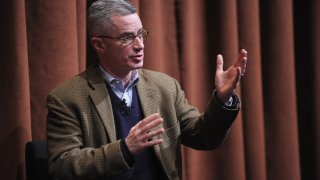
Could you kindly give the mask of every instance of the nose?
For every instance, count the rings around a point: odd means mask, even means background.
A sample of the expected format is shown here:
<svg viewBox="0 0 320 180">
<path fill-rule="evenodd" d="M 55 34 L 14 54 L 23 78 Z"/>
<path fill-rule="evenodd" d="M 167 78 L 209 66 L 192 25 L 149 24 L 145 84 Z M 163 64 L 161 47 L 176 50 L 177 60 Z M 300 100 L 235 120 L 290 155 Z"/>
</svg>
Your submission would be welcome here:
<svg viewBox="0 0 320 180">
<path fill-rule="evenodd" d="M 134 41 L 133 42 L 133 49 L 137 51 L 140 51 L 144 49 L 144 44 L 143 39 L 138 38 L 140 37 L 135 37 Z"/>
</svg>

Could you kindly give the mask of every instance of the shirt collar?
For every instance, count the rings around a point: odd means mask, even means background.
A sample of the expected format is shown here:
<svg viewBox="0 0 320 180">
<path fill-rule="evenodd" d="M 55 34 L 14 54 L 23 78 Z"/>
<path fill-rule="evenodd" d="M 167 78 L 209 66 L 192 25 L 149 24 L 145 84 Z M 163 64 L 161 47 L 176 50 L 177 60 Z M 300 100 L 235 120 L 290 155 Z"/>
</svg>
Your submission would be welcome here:
<svg viewBox="0 0 320 180">
<path fill-rule="evenodd" d="M 118 84 L 115 82 L 121 82 L 121 79 L 118 79 L 116 78 L 106 71 L 105 71 L 103 67 L 99 64 L 99 67 L 102 73 L 103 77 L 107 82 L 107 83 L 111 85 L 113 84 Z M 127 88 L 130 88 L 137 84 L 139 80 L 139 75 L 137 70 L 133 70 L 132 73 L 131 77 L 130 82 Z M 124 89 L 124 86 L 123 88 L 122 83 L 118 83 L 122 88 L 120 89 Z M 117 86 L 119 85 L 115 85 Z"/>
</svg>

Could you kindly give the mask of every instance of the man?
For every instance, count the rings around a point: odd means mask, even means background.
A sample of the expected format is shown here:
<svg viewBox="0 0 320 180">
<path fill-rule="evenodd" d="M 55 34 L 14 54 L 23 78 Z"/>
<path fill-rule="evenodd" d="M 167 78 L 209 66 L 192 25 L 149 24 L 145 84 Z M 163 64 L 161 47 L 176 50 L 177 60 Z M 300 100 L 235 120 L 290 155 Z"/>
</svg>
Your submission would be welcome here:
<svg viewBox="0 0 320 180">
<path fill-rule="evenodd" d="M 89 26 L 90 42 L 97 52 L 99 59 L 98 64 L 59 86 L 48 95 L 48 115 L 47 130 L 49 161 L 49 171 L 54 179 L 181 179 L 181 144 L 200 150 L 211 150 L 220 145 L 239 110 L 240 102 L 234 91 L 245 70 L 247 55 L 246 50 L 241 50 L 238 60 L 227 71 L 223 71 L 223 60 L 221 55 L 217 55 L 217 66 L 215 82 L 216 89 L 204 113 L 200 114 L 195 108 L 188 104 L 183 92 L 176 80 L 162 73 L 142 69 L 144 58 L 144 39 L 147 38 L 148 33 L 143 27 L 135 8 L 125 0 L 97 0 L 90 6 L 88 22 Z"/>
</svg>

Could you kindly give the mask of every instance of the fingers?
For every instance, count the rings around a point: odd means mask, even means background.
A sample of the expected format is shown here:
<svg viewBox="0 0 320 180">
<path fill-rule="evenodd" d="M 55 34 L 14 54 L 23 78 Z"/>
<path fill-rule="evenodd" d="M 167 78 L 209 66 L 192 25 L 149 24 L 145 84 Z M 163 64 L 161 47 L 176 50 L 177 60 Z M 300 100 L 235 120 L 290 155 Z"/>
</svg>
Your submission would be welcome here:
<svg viewBox="0 0 320 180">
<path fill-rule="evenodd" d="M 239 74 L 244 75 L 246 68 L 247 58 L 247 54 L 248 54 L 246 50 L 245 49 L 241 49 L 241 50 L 238 57 L 237 61 L 235 62 L 233 66 L 237 68 L 240 67 L 241 69 L 241 73 Z M 223 65 L 224 63 L 223 58 L 221 54 L 219 54 L 218 56 L 217 54 L 217 58 L 216 61 L 217 65 L 216 69 L 217 73 L 222 72 L 223 72 Z"/>
<path fill-rule="evenodd" d="M 222 55 L 218 54 L 220 55 L 217 55 L 216 64 L 217 62 L 216 67 L 216 71 L 218 72 L 222 72 L 223 70 L 223 59 Z"/>
<path fill-rule="evenodd" d="M 235 81 L 234 79 L 233 83 L 234 81 L 233 85 L 234 90 L 235 89 L 239 83 L 241 78 L 241 69 L 239 66 L 237 69 L 237 73 L 235 77 Z"/>
<path fill-rule="evenodd" d="M 241 49 L 240 52 L 240 56 L 239 54 L 240 58 L 245 57 L 247 57 L 247 51 L 245 49 Z"/>
<path fill-rule="evenodd" d="M 156 126 L 157 127 L 162 124 L 163 120 L 158 113 L 156 113 L 149 116 L 142 120 L 133 127 L 131 129 L 125 141 L 127 145 L 129 150 L 132 154 L 136 154 L 145 149 L 152 146 L 162 143 L 163 141 L 164 140 L 160 139 L 149 140 L 156 136 L 160 135 L 164 132 L 163 128 L 156 129 Z"/>
<path fill-rule="evenodd" d="M 146 142 L 145 145 L 146 148 L 154 146 L 163 142 L 163 140 L 161 139 L 157 139 L 155 140 Z"/>
<path fill-rule="evenodd" d="M 247 57 L 247 51 L 245 49 L 241 49 L 239 53 L 238 62 L 242 60 L 242 59 Z"/>
<path fill-rule="evenodd" d="M 138 128 L 138 131 L 141 131 L 141 133 L 145 133 L 156 127 L 162 123 L 163 121 L 163 120 L 158 113 L 154 113 L 156 114 L 153 114 L 142 120 L 138 123 L 136 124 L 138 125 L 134 126 Z"/>
<path fill-rule="evenodd" d="M 137 125 L 140 124 L 138 125 L 143 126 L 145 124 L 147 124 L 152 121 L 158 118 L 160 118 L 160 115 L 157 113 L 153 113 L 155 114 L 152 114 L 147 117 L 139 122 Z"/>
<path fill-rule="evenodd" d="M 241 76 L 243 76 L 246 70 L 247 57 L 245 57 L 241 63 L 240 67 L 241 69 Z"/>
<path fill-rule="evenodd" d="M 241 68 L 239 67 L 235 68 L 233 68 L 228 71 L 229 75 L 228 75 L 230 78 L 230 80 L 226 80 L 225 83 L 226 81 L 225 87 L 229 87 L 232 88 L 232 91 L 239 85 L 241 77 Z M 229 85 L 227 85 L 228 83 L 229 81 Z"/>
<path fill-rule="evenodd" d="M 165 129 L 162 128 L 152 131 L 146 133 L 142 138 L 144 140 L 148 140 L 154 137 L 155 136 L 157 136 L 163 133 L 165 131 L 163 130 Z"/>
<path fill-rule="evenodd" d="M 241 74 L 243 76 L 245 72 L 246 68 L 247 58 L 247 54 L 248 54 L 246 50 L 244 49 L 242 49 L 239 54 L 238 60 L 237 61 L 234 66 L 236 67 L 240 67 L 241 69 L 240 75 Z"/>
</svg>

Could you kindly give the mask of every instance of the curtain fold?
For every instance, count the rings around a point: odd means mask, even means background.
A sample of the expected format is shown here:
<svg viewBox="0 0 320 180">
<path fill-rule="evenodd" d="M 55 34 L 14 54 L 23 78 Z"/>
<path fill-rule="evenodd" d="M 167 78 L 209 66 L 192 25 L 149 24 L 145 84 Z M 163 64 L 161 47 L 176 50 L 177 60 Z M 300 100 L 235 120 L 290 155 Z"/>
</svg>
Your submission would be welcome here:
<svg viewBox="0 0 320 180">
<path fill-rule="evenodd" d="M 145 43 L 145 56 L 144 67 L 146 67 L 153 70 L 157 70 L 168 74 L 178 79 L 179 79 L 179 72 L 177 40 L 176 22 L 175 11 L 175 2 L 172 0 L 154 0 L 150 1 L 146 0 L 139 0 L 139 12 L 144 28 L 148 30 L 149 32 L 148 38 Z"/>
<path fill-rule="evenodd" d="M 16 0 L 12 1 L 4 1 L 0 7 L 0 21 L 2 25 L 0 29 L 0 74 L 1 72 L 0 81 L 1 82 L 0 89 L 0 154 L 1 164 L 0 177 L 6 179 L 25 179 L 24 156 L 24 146 L 27 141 L 31 139 L 31 117 L 29 73 L 27 43 L 25 8 L 25 3 L 21 0 Z"/>
<path fill-rule="evenodd" d="M 77 25 L 76 27 L 77 29 L 77 39 L 76 37 L 78 48 L 78 71 L 81 72 L 86 69 L 86 58 L 87 52 L 86 48 L 87 40 L 86 42 L 87 36 L 86 26 L 87 8 L 87 4 L 86 0 L 76 0 L 76 15 L 75 13 Z"/>
<path fill-rule="evenodd" d="M 294 18 L 295 26 L 294 24 L 295 36 L 295 53 L 296 75 L 297 89 L 298 111 L 299 139 L 301 170 L 302 176 L 306 179 L 320 179 L 320 174 L 319 170 L 320 166 L 320 148 L 318 127 L 320 127 L 320 118 L 319 114 L 320 110 L 320 101 L 318 93 L 320 89 L 320 75 L 319 71 L 320 65 L 319 61 L 320 57 L 319 49 L 320 43 L 320 35 L 319 37 L 320 28 L 319 21 L 320 23 L 319 14 L 320 2 L 314 2 L 308 1 L 304 2 L 296 0 L 294 2 Z"/>
<path fill-rule="evenodd" d="M 75 75 L 85 68 L 85 61 L 84 57 L 85 51 L 84 45 L 85 33 L 81 33 L 85 26 L 84 20 L 80 21 L 81 28 L 78 28 L 77 16 L 85 17 L 83 10 L 79 10 L 80 14 L 77 14 L 77 6 L 80 6 L 80 1 L 73 0 L 64 2 L 65 1 L 49 1 L 33 0 L 31 1 L 26 1 L 28 38 L 28 57 L 30 80 L 32 122 L 32 129 L 33 139 L 45 139 L 45 133 L 46 125 L 45 121 L 46 113 L 46 96 L 55 86 Z M 78 39 L 78 31 L 80 32 L 82 37 Z M 78 47 L 82 48 L 83 51 L 79 53 Z"/>
<path fill-rule="evenodd" d="M 248 51 L 247 71 L 236 92 L 241 98 L 241 110 L 225 142 L 215 151 L 197 151 L 183 146 L 183 180 L 200 180 L 301 180 L 320 179 L 320 134 L 318 130 L 320 123 L 320 67 L 320 1 L 286 0 L 279 1 L 221 0 L 132 0 L 137 8 L 144 26 L 150 33 L 145 43 L 145 68 L 164 72 L 177 79 L 180 83 L 190 103 L 197 107 L 200 111 L 204 110 L 214 88 L 214 82 L 217 54 L 223 54 L 225 68 L 236 61 L 239 51 L 243 48 Z M 86 20 L 87 7 L 95 0 L 46 1 L 36 0 L 13 0 L 2 2 L 0 8 L 0 83 L 0 175 L 1 179 L 25 179 L 25 171 L 24 146 L 28 140 L 46 140 L 46 96 L 56 86 L 82 71 L 88 66 L 96 62 L 96 55 L 91 47 L 87 37 Z"/>
<path fill-rule="evenodd" d="M 298 140 L 297 115 L 297 106 L 295 76 L 293 20 L 293 3 L 289 0 L 279 1 L 275 1 L 261 2 L 261 31 L 263 79 L 263 84 L 264 104 L 265 130 L 266 147 L 267 169 L 268 179 L 300 179 L 299 153 Z"/>
<path fill-rule="evenodd" d="M 261 46 L 260 19 L 258 15 L 260 12 L 259 3 L 258 1 L 244 0 L 240 0 L 237 4 L 238 27 L 239 39 L 239 48 L 246 48 L 248 51 L 249 60 L 247 67 L 246 76 L 241 81 L 241 89 L 242 101 L 244 145 L 246 180 L 267 180 L 266 163 L 266 150 L 265 141 L 264 118 L 264 101 L 267 97 L 263 96 L 262 78 L 261 51 L 262 51 Z"/>
<path fill-rule="evenodd" d="M 311 7 L 312 7 L 312 24 L 311 28 L 312 32 L 312 55 L 313 57 L 311 61 L 314 61 L 313 72 L 315 72 L 314 80 L 313 93 L 313 101 L 312 105 L 313 113 L 315 114 L 311 121 L 313 124 L 312 128 L 310 129 L 314 134 L 311 135 L 313 140 L 312 142 L 314 145 L 313 151 L 311 155 L 312 162 L 315 162 L 310 165 L 309 164 L 305 164 L 305 166 L 310 167 L 308 168 L 312 169 L 312 173 L 306 173 L 304 174 L 305 176 L 311 174 L 309 178 L 320 179 L 320 170 L 319 172 L 320 166 L 320 140 L 319 142 L 320 136 L 320 132 L 317 127 L 320 127 L 320 97 L 317 92 L 320 92 L 320 54 L 319 50 L 320 44 L 320 38 L 319 34 L 320 30 L 320 10 L 319 12 L 320 5 L 320 1 L 316 1 Z"/>
<path fill-rule="evenodd" d="M 216 66 L 216 57 L 219 52 L 224 56 L 224 62 L 225 66 L 231 65 L 236 59 L 238 52 L 238 39 L 236 11 L 236 2 L 232 1 L 204 1 L 198 2 L 191 1 L 180 1 L 182 6 L 180 9 L 183 15 L 181 19 L 183 21 L 181 42 L 182 46 L 182 66 L 185 66 L 185 71 L 183 71 L 183 84 L 190 102 L 198 107 L 203 111 L 214 87 L 214 74 Z M 244 157 L 243 151 L 241 114 L 232 128 L 227 141 L 218 149 L 214 152 L 208 151 L 195 151 L 187 148 L 185 157 L 186 161 L 185 171 L 186 175 L 186 179 L 235 179 L 245 179 Z"/>
</svg>

